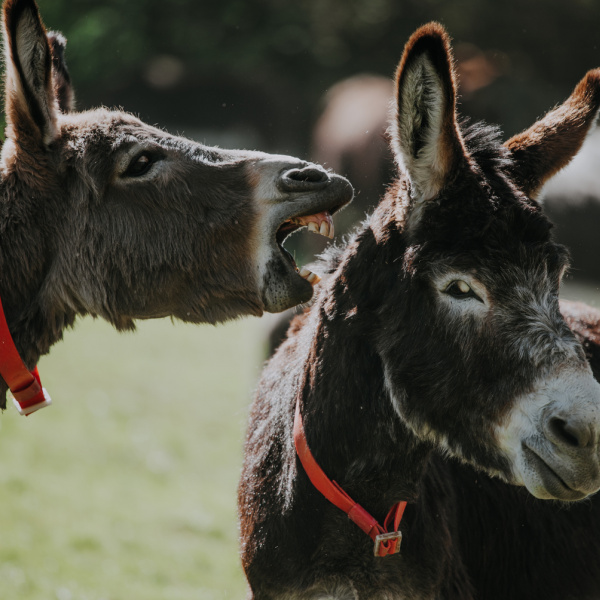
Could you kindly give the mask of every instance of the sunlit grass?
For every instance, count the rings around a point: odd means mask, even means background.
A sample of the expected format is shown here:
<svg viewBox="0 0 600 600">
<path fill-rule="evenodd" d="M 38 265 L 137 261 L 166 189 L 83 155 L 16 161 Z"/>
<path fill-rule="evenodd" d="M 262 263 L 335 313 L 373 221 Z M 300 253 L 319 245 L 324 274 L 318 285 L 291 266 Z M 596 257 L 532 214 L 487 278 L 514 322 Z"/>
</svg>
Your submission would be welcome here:
<svg viewBox="0 0 600 600">
<path fill-rule="evenodd" d="M 0 600 L 171 600 L 244 598 L 245 585 L 238 558 L 235 499 L 246 413 L 259 368 L 261 322 L 248 320 L 217 328 L 189 326 L 162 321 L 142 323 L 137 334 L 120 335 L 101 321 L 84 320 L 40 362 L 41 379 L 53 397 L 53 406 L 24 419 L 11 406 L 0 418 L 0 502 Z"/>
</svg>

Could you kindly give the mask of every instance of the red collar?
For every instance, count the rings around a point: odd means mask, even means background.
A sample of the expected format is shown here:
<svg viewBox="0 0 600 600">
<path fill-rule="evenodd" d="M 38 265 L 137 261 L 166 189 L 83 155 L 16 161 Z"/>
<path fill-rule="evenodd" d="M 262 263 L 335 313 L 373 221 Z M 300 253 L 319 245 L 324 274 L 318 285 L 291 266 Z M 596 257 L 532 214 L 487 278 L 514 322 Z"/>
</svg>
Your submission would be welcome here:
<svg viewBox="0 0 600 600">
<path fill-rule="evenodd" d="M 398 528 L 406 506 L 406 501 L 402 501 L 393 505 L 385 519 L 383 528 L 375 518 L 349 496 L 336 482 L 329 479 L 314 458 L 308 446 L 301 416 L 299 402 L 297 400 L 294 424 L 294 440 L 296 452 L 305 471 L 314 487 L 328 500 L 347 514 L 350 519 L 368 535 L 374 540 L 374 556 L 383 557 L 389 554 L 394 554 L 399 551 L 402 535 Z M 393 519 L 393 530 L 389 533 L 388 528 Z"/>
<path fill-rule="evenodd" d="M 0 299 L 0 374 L 8 386 L 13 396 L 13 401 L 20 414 L 26 416 L 52 403 L 50 397 L 42 387 L 37 367 L 30 371 L 23 362 L 16 348 L 9 330 Z"/>
</svg>

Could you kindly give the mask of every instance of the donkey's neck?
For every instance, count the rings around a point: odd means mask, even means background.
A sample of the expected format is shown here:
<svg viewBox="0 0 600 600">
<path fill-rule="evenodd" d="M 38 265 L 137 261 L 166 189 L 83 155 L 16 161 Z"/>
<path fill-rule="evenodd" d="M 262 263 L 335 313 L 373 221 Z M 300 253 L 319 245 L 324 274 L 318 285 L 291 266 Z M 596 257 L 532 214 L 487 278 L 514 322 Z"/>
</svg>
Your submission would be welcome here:
<svg viewBox="0 0 600 600">
<path fill-rule="evenodd" d="M 43 211 L 37 211 L 35 199 L 29 204 L 15 201 L 15 191 L 11 190 L 10 181 L 5 180 L 0 183 L 0 296 L 8 326 L 19 354 L 29 369 L 33 368 L 43 354 L 47 353 L 52 345 L 61 339 L 65 328 L 73 324 L 76 315 L 75 311 L 59 307 L 49 299 L 51 295 L 46 288 L 52 261 L 52 251 L 47 246 L 43 233 L 45 229 L 40 221 Z M 5 408 L 5 395 L 8 387 L 0 377 L 0 408 Z"/>
<path fill-rule="evenodd" d="M 349 247 L 312 312 L 312 321 L 307 328 L 312 335 L 311 356 L 306 368 L 302 404 L 307 439 L 313 453 L 327 474 L 345 488 L 355 500 L 380 514 L 400 499 L 415 502 L 431 450 L 403 425 L 395 411 L 386 388 L 382 362 L 376 348 L 378 329 L 376 307 L 386 286 L 383 265 L 390 258 L 372 230 L 366 228 Z M 335 373 L 343 373 L 343 377 L 336 377 Z"/>
</svg>

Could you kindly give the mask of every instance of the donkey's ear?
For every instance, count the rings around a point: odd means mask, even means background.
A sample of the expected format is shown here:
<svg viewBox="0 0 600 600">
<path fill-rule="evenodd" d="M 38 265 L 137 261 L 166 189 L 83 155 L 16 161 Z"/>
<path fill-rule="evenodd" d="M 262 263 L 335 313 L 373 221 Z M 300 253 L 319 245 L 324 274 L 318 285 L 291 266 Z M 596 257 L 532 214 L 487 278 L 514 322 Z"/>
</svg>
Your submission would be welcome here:
<svg viewBox="0 0 600 600">
<path fill-rule="evenodd" d="M 396 112 L 391 125 L 392 148 L 401 169 L 409 176 L 411 184 L 411 194 L 416 201 L 427 200 L 435 196 L 445 184 L 458 163 L 466 156 L 456 117 L 456 80 L 449 38 L 443 27 L 437 23 L 429 23 L 416 31 L 408 41 L 396 73 Z"/>
<path fill-rule="evenodd" d="M 511 151 L 514 160 L 513 173 L 516 182 L 524 192 L 532 198 L 536 197 L 547 180 L 568 164 L 581 147 L 586 136 L 594 124 L 600 107 L 600 68 L 588 72 L 565 102 L 550 112 L 528 129 L 505 142 L 505 146 Z"/>
<path fill-rule="evenodd" d="M 5 90 L 6 96 L 6 116 L 9 136 L 18 135 L 22 141 L 30 140 L 34 143 L 47 145 L 55 138 L 57 109 L 53 86 L 51 52 L 45 29 L 42 23 L 37 6 L 33 0 L 5 0 L 3 14 L 4 39 L 6 72 Z"/>
<path fill-rule="evenodd" d="M 74 93 L 64 54 L 67 42 L 64 36 L 60 32 L 54 31 L 50 31 L 47 35 L 51 51 L 53 75 L 54 94 L 57 100 L 60 111 L 64 113 L 71 112 L 74 108 Z"/>
</svg>

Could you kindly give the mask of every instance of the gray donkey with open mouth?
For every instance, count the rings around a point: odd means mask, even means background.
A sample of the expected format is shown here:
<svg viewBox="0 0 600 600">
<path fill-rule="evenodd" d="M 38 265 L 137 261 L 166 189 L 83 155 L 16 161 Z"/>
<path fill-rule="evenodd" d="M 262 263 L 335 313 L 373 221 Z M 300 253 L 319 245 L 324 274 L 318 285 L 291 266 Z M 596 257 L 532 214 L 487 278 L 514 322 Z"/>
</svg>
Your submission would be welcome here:
<svg viewBox="0 0 600 600">
<path fill-rule="evenodd" d="M 70 111 L 73 94 L 63 57 L 64 39 L 58 34 L 47 35 L 34 0 L 6 0 L 3 7 L 4 45 L 5 50 L 6 138 L 0 156 L 0 293 L 8 329 L 27 369 L 32 369 L 78 315 L 92 314 L 105 318 L 119 330 L 134 328 L 134 320 L 170 316 L 190 322 L 216 322 L 240 316 L 276 312 L 310 300 L 317 277 L 307 269 L 300 270 L 282 246 L 283 239 L 302 226 L 333 238 L 332 215 L 351 199 L 353 192 L 348 181 L 316 165 L 292 157 L 210 147 L 170 135 L 126 113 L 101 109 L 82 112 Z M 0 406 L 4 406 L 7 381 L 0 382 Z"/>
</svg>

